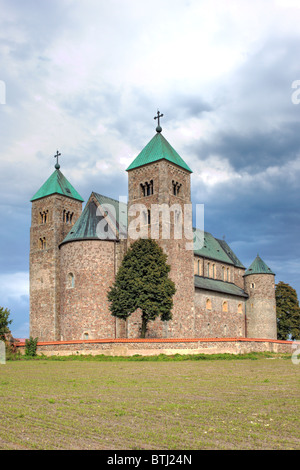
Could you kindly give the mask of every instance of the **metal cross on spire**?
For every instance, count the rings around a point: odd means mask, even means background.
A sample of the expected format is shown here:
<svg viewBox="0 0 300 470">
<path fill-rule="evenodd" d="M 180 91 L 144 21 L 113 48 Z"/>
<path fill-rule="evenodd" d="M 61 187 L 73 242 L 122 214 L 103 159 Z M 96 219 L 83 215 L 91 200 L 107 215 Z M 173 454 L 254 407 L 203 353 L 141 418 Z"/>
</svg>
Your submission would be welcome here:
<svg viewBox="0 0 300 470">
<path fill-rule="evenodd" d="M 159 132 L 163 131 L 162 130 L 161 126 L 160 125 L 160 118 L 164 116 L 162 113 L 161 115 L 159 109 L 157 112 L 157 116 L 153 118 L 156 119 L 154 120 L 158 119 L 158 126 L 156 127 L 156 131 Z"/>
<path fill-rule="evenodd" d="M 54 156 L 55 159 L 56 157 L 57 161 L 55 165 L 55 168 L 58 169 L 60 168 L 60 166 L 58 162 L 58 157 L 61 156 L 61 153 L 59 153 L 58 149 L 57 152 Z"/>
</svg>

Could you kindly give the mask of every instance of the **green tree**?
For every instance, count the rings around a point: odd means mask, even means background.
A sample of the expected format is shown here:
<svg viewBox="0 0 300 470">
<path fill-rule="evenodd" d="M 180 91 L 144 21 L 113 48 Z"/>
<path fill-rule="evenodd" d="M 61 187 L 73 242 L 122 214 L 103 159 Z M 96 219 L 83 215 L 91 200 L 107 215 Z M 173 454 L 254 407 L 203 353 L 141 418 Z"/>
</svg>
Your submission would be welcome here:
<svg viewBox="0 0 300 470">
<path fill-rule="evenodd" d="M 155 241 L 150 239 L 139 239 L 132 244 L 123 259 L 114 284 L 108 292 L 108 298 L 112 315 L 126 320 L 130 315 L 138 309 L 142 310 L 142 318 L 141 337 L 145 338 L 148 322 L 160 317 L 162 321 L 169 321 L 172 317 L 171 311 L 173 304 L 172 298 L 175 293 L 175 284 L 168 276 L 171 267 L 166 263 L 167 256 Z"/>
<path fill-rule="evenodd" d="M 278 339 L 284 340 L 293 339 L 291 340 L 300 339 L 300 312 L 299 303 L 296 290 L 289 285 L 281 281 L 276 285 L 275 293 L 276 299 L 277 330 Z"/>
<path fill-rule="evenodd" d="M 0 307 L 0 340 L 4 340 L 5 338 L 5 334 L 10 332 L 9 328 L 8 327 L 12 322 L 12 320 L 9 320 L 10 310 Z"/>
<path fill-rule="evenodd" d="M 25 355 L 28 357 L 34 357 L 38 354 L 36 354 L 38 338 L 34 338 L 30 336 L 30 338 L 25 340 Z"/>
</svg>

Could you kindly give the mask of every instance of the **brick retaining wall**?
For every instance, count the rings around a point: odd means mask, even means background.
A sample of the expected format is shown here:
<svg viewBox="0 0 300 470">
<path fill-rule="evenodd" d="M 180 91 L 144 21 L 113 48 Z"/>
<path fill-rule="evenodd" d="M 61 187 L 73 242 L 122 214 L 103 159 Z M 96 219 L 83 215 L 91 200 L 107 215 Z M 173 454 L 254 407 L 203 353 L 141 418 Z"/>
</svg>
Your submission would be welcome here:
<svg viewBox="0 0 300 470">
<path fill-rule="evenodd" d="M 217 354 L 221 353 L 242 354 L 255 352 L 293 353 L 295 343 L 291 341 L 272 340 L 264 339 L 234 338 L 207 338 L 203 339 L 193 338 L 191 339 L 113 339 L 84 340 L 53 342 L 39 342 L 37 346 L 37 353 L 47 355 L 59 355 L 63 356 L 75 354 L 86 354 L 97 355 L 101 354 L 113 356 L 130 356 L 138 354 L 142 356 L 164 354 L 171 355 L 176 353 L 183 354 Z M 21 353 L 25 353 L 25 343 L 20 343 L 16 346 Z M 296 344 L 300 347 L 300 343 Z"/>
</svg>

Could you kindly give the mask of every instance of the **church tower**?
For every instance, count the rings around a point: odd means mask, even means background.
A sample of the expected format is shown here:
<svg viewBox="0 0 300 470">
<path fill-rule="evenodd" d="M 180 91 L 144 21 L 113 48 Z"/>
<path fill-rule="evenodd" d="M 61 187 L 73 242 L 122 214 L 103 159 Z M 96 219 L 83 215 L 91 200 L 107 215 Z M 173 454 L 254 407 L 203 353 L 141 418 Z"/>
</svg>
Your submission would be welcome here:
<svg viewBox="0 0 300 470">
<path fill-rule="evenodd" d="M 154 136 L 127 169 L 128 173 L 128 240 L 130 244 L 138 238 L 151 238 L 156 240 L 168 257 L 167 262 L 171 266 L 170 277 L 175 282 L 176 292 L 173 298 L 172 320 L 168 322 L 150 322 L 147 337 L 194 337 L 194 285 L 192 227 L 190 176 L 192 172 L 189 167 L 163 136 L 159 120 L 163 116 L 158 113 L 158 125 Z M 139 233 L 136 229 L 139 224 Z"/>
<path fill-rule="evenodd" d="M 244 275 L 245 291 L 249 296 L 246 302 L 246 336 L 249 338 L 254 338 L 277 339 L 276 305 L 275 292 L 275 275 L 262 259 L 257 254 L 257 256 Z"/>
<path fill-rule="evenodd" d="M 60 339 L 59 313 L 60 309 L 59 301 L 60 277 L 60 258 L 59 246 L 81 213 L 83 200 L 77 192 L 60 171 L 58 160 L 59 153 L 57 152 L 57 162 L 53 173 L 32 198 L 32 216 L 30 234 L 30 336 L 38 338 L 39 341 L 54 341 Z"/>
</svg>

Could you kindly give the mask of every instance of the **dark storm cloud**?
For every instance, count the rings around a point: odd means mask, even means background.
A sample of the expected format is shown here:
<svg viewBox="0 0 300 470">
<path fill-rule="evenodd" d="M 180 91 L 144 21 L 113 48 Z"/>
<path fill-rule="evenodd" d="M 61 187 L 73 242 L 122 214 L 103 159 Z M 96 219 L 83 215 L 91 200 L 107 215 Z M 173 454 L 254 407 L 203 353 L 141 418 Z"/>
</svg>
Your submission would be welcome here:
<svg viewBox="0 0 300 470">
<path fill-rule="evenodd" d="M 271 130 L 258 129 L 247 132 L 242 128 L 237 131 L 235 129 L 223 131 L 221 128 L 209 141 L 201 140 L 197 146 L 196 152 L 200 160 L 207 158 L 212 155 L 220 155 L 229 161 L 235 170 L 256 171 L 266 168 L 273 165 L 279 165 L 295 159 L 299 153 L 300 149 L 300 139 L 299 124 L 293 121 L 289 122 L 282 122 L 280 126 Z"/>
<path fill-rule="evenodd" d="M 197 186 L 193 189 L 193 201 L 205 203 L 205 229 L 218 238 L 225 236 L 226 240 L 246 267 L 248 267 L 258 253 L 276 273 L 276 283 L 280 280 L 291 284 L 299 293 L 300 287 L 300 281 L 298 268 L 300 257 L 299 233 L 300 225 L 299 198 L 300 165 L 295 164 L 289 171 L 289 165 L 285 164 L 282 168 L 278 167 L 271 171 L 266 170 L 260 173 L 243 173 L 240 178 L 232 178 L 227 181 L 216 184 L 212 188 L 199 190 Z"/>
<path fill-rule="evenodd" d="M 248 57 L 246 61 L 231 75 L 224 80 L 220 88 L 209 106 L 214 110 L 220 121 L 208 135 L 201 135 L 198 141 L 193 143 L 188 149 L 198 155 L 199 159 L 205 159 L 212 155 L 220 155 L 228 160 L 234 169 L 252 171 L 293 160 L 299 152 L 300 146 L 299 120 L 300 116 L 300 107 L 292 104 L 292 82 L 300 77 L 300 65 L 294 59 L 299 53 L 298 39 L 294 37 L 270 39 L 254 54 Z"/>
<path fill-rule="evenodd" d="M 181 121 L 185 119 L 195 117 L 199 118 L 204 113 L 213 111 L 213 106 L 204 99 L 200 94 L 190 93 L 183 93 L 178 91 L 178 92 L 173 94 L 168 97 L 167 105 L 165 111 L 168 116 L 172 117 L 173 120 Z"/>
</svg>

